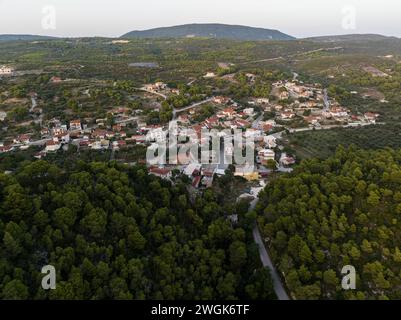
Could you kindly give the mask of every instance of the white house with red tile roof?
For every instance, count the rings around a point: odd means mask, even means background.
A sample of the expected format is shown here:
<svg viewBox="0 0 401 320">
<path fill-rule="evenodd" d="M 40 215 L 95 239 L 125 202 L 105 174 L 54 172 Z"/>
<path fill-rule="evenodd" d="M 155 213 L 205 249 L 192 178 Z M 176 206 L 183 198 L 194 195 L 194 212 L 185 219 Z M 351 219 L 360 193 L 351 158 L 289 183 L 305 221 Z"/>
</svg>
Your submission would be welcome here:
<svg viewBox="0 0 401 320">
<path fill-rule="evenodd" d="M 331 116 L 336 117 L 347 117 L 348 115 L 348 110 L 342 107 L 338 106 L 336 107 L 332 107 L 330 110 L 330 112 Z"/>
<path fill-rule="evenodd" d="M 376 122 L 376 120 L 380 115 L 381 114 L 370 112 L 368 112 L 364 114 L 364 118 L 368 121 L 374 123 Z"/>
<path fill-rule="evenodd" d="M 57 126 L 52 129 L 53 134 L 56 135 L 67 132 L 67 125 L 59 125 L 61 126 Z"/>
<path fill-rule="evenodd" d="M 225 108 L 221 113 L 222 115 L 230 118 L 234 116 L 236 114 L 236 110 L 235 112 L 234 108 L 230 107 L 229 108 Z"/>
<path fill-rule="evenodd" d="M 146 136 L 144 135 L 134 135 L 129 138 L 126 139 L 130 141 L 134 141 L 138 144 L 142 144 L 146 142 Z"/>
<path fill-rule="evenodd" d="M 57 76 L 52 76 L 54 77 L 51 77 L 50 81 L 53 83 L 61 83 L 62 81 L 62 79 L 61 78 Z"/>
<path fill-rule="evenodd" d="M 61 133 L 57 135 L 54 135 L 53 137 L 53 141 L 59 143 L 57 142 L 65 143 L 69 143 L 70 141 L 70 134 L 67 132 L 63 133 Z"/>
<path fill-rule="evenodd" d="M 46 156 L 46 152 L 44 151 L 39 151 L 41 152 L 37 152 L 34 156 L 35 158 L 40 160 L 41 159 L 45 157 Z"/>
<path fill-rule="evenodd" d="M 112 131 L 107 131 L 106 133 L 106 137 L 110 139 L 110 138 L 114 138 L 115 137 L 115 133 Z"/>
<path fill-rule="evenodd" d="M 273 150 L 269 149 L 263 149 L 258 152 L 258 156 L 257 158 L 258 162 L 265 166 L 271 161 L 274 161 L 276 164 L 277 166 L 277 162 L 275 160 L 275 153 Z"/>
<path fill-rule="evenodd" d="M 51 140 L 47 142 L 46 145 L 45 151 L 48 152 L 54 152 L 60 149 L 61 145 L 60 143 L 59 145 L 59 143 L 52 140 Z"/>
<path fill-rule="evenodd" d="M 304 120 L 310 124 L 318 124 L 321 119 L 321 117 L 319 116 L 313 115 L 308 116 L 304 117 Z"/>
<path fill-rule="evenodd" d="M 280 160 L 279 161 L 282 166 L 289 166 L 295 164 L 296 161 L 295 158 L 291 157 L 292 156 L 287 156 L 286 152 L 285 154 L 284 152 L 281 156 Z"/>
<path fill-rule="evenodd" d="M 9 145 L 5 146 L 0 146 L 0 153 L 5 153 L 10 152 L 14 150 L 14 147 L 12 145 Z"/>
<path fill-rule="evenodd" d="M 237 119 L 233 122 L 237 125 L 237 127 L 241 128 L 245 128 L 250 126 L 251 124 L 251 123 L 245 120 L 241 119 Z"/>
<path fill-rule="evenodd" d="M 296 115 L 295 114 L 293 111 L 285 111 L 280 113 L 280 118 L 283 120 L 287 120 L 295 118 Z"/>
<path fill-rule="evenodd" d="M 209 118 L 205 120 L 206 124 L 209 128 L 211 128 L 219 125 L 219 119 L 215 116 Z"/>
<path fill-rule="evenodd" d="M 104 139 L 106 137 L 107 131 L 105 130 L 99 129 L 97 129 L 92 132 L 92 137 L 98 139 Z"/>
<path fill-rule="evenodd" d="M 264 132 L 269 132 L 273 129 L 273 125 L 269 124 L 265 124 L 267 123 L 263 124 L 262 129 Z"/>
<path fill-rule="evenodd" d="M 149 174 L 151 174 L 159 177 L 164 179 L 168 179 L 171 178 L 172 174 L 171 173 L 172 170 L 168 168 L 162 168 L 154 167 L 150 167 L 149 170 Z"/>
<path fill-rule="evenodd" d="M 157 82 L 153 84 L 146 84 L 144 87 L 145 90 L 152 91 L 156 91 L 163 90 L 167 88 L 167 84 L 166 84 L 162 82 Z"/>
<path fill-rule="evenodd" d="M 79 120 L 73 120 L 71 121 L 70 122 L 70 130 L 73 131 L 78 130 L 82 130 L 82 128 L 81 121 Z"/>
<path fill-rule="evenodd" d="M 21 144 L 19 143 L 25 144 L 29 144 L 30 140 L 30 136 L 26 134 L 21 134 L 23 135 L 18 136 L 13 142 L 17 144 Z"/>
<path fill-rule="evenodd" d="M 231 100 L 230 98 L 222 96 L 217 96 L 213 98 L 213 102 L 217 104 L 226 104 L 230 102 Z"/>
</svg>

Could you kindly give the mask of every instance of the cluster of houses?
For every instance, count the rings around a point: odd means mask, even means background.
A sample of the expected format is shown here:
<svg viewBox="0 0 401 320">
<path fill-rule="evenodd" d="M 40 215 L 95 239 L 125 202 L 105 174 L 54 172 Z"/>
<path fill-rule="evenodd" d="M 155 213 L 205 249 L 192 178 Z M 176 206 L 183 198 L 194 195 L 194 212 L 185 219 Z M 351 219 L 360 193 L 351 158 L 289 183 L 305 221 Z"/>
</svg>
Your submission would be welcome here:
<svg viewBox="0 0 401 320">
<path fill-rule="evenodd" d="M 298 117 L 302 119 L 311 126 L 318 126 L 332 122 L 353 123 L 375 123 L 380 114 L 370 112 L 360 115 L 352 115 L 350 110 L 341 106 L 333 99 L 329 102 L 325 92 L 319 85 L 308 85 L 295 81 L 280 81 L 273 84 L 273 93 L 279 102 L 271 103 L 268 98 L 254 98 L 247 104 L 260 106 L 265 112 L 274 112 L 276 115 L 275 119 L 255 121 L 255 108 L 243 108 L 226 96 L 217 96 L 212 99 L 212 103 L 220 106 L 213 115 L 200 122 L 195 121 L 196 110 L 192 109 L 186 114 L 179 115 L 177 121 L 179 130 L 191 129 L 195 136 L 193 141 L 199 141 L 203 144 L 201 133 L 203 129 L 243 129 L 244 138 L 251 137 L 255 144 L 255 164 L 235 165 L 234 176 L 240 176 L 250 181 L 261 179 L 269 173 L 272 167 L 278 168 L 282 171 L 288 171 L 295 162 L 295 158 L 284 153 L 276 154 L 278 148 L 275 136 L 270 133 L 278 125 L 275 121 L 289 121 Z M 194 187 L 209 186 L 215 174 L 223 176 L 224 170 L 218 165 L 214 166 L 210 164 L 202 165 L 194 160 L 187 165 L 165 166 L 161 167 L 151 166 L 150 173 L 167 179 L 171 178 L 172 172 L 176 169 L 191 178 Z M 167 138 L 166 130 L 162 126 L 142 127 L 141 135 L 135 137 L 142 143 L 150 144 L 149 148 L 156 147 L 152 142 Z M 162 90 L 166 88 L 160 84 L 154 84 L 152 90 Z M 233 149 L 225 148 L 224 155 L 232 155 Z M 211 152 L 210 157 L 212 163 L 216 155 Z M 253 78 L 250 73 L 247 77 L 251 82 Z M 230 138 L 226 136 L 220 136 L 225 139 Z"/>
<path fill-rule="evenodd" d="M 107 124 L 108 119 L 96 119 L 93 125 L 89 125 L 91 119 L 73 120 L 66 124 L 57 119 L 47 121 L 46 126 L 41 131 L 41 138 L 45 143 L 45 148 L 34 156 L 39 159 L 44 157 L 49 153 L 56 152 L 69 144 L 73 144 L 81 148 L 88 148 L 94 150 L 117 150 L 137 144 L 141 144 L 150 148 L 155 147 L 155 141 L 162 141 L 167 139 L 167 127 L 160 125 L 146 125 L 139 117 L 135 118 L 137 129 L 135 134 L 127 135 L 125 126 L 129 111 L 125 108 L 115 108 L 111 113 L 116 124 L 111 126 Z M 269 134 L 276 125 L 275 120 L 259 121 L 256 125 L 252 122 L 255 112 L 253 108 L 243 108 L 227 97 L 217 96 L 212 99 L 215 104 L 220 105 L 219 112 L 199 123 L 190 121 L 191 113 L 179 116 L 177 120 L 178 130 L 183 131 L 190 129 L 194 135 L 192 140 L 177 144 L 178 147 L 186 145 L 190 151 L 190 143 L 204 143 L 202 135 L 202 129 L 243 129 L 243 138 L 251 137 L 255 144 L 255 164 L 249 165 L 236 165 L 234 175 L 242 177 L 250 181 L 259 179 L 267 174 L 271 163 L 286 166 L 292 165 L 296 160 L 288 157 L 277 162 L 275 150 L 277 146 L 274 135 Z M 214 161 L 217 155 L 210 152 L 210 163 L 200 164 L 188 154 L 181 156 L 177 165 L 159 166 L 149 166 L 149 173 L 170 180 L 175 169 L 190 178 L 195 188 L 208 187 L 212 185 L 215 175 L 224 175 L 228 166 L 222 166 Z M 28 148 L 32 142 L 29 135 L 22 135 L 14 141 L 13 147 Z M 166 88 L 161 83 L 153 85 L 152 90 L 162 90 Z M 232 155 L 233 151 L 227 147 L 223 152 L 227 155 Z M 224 137 L 220 137 L 229 140 L 231 136 Z M 268 103 L 264 100 L 257 103 Z"/>
<path fill-rule="evenodd" d="M 69 126 L 62 124 L 57 120 L 52 121 L 54 126 L 50 129 L 42 129 L 42 137 L 47 138 L 46 147 L 38 156 L 43 156 L 44 153 L 50 152 L 54 152 L 60 149 L 62 145 L 72 143 L 82 148 L 89 148 L 95 150 L 106 150 L 110 148 L 117 150 L 127 145 L 127 135 L 124 130 L 125 124 L 115 124 L 108 129 L 102 126 L 105 124 L 100 121 L 94 126 L 90 127 L 81 123 L 80 119 L 69 121 Z"/>
<path fill-rule="evenodd" d="M 255 152 L 253 162 L 242 165 L 235 165 L 234 175 L 242 177 L 250 181 L 261 179 L 275 169 L 289 170 L 295 162 L 295 158 L 284 153 L 276 154 L 280 148 L 277 144 L 276 137 L 272 132 L 277 126 L 283 126 L 280 121 L 290 121 L 296 118 L 302 119 L 311 126 L 317 126 L 333 121 L 364 123 L 375 123 L 380 114 L 370 112 L 360 115 L 352 115 L 349 110 L 339 105 L 334 99 L 329 102 L 325 91 L 318 85 L 308 85 L 295 81 L 279 81 L 273 84 L 272 95 L 276 97 L 274 104 L 267 98 L 253 98 L 245 108 L 225 96 L 216 96 L 210 99 L 217 109 L 214 114 L 200 122 L 196 120 L 196 108 L 189 109 L 187 113 L 182 113 L 176 118 L 177 130 L 181 132 L 188 132 L 190 139 L 183 142 L 177 142 L 177 147 L 185 146 L 190 151 L 192 143 L 209 144 L 202 134 L 204 130 L 218 129 L 222 133 L 219 137 L 225 142 L 233 139 L 231 134 L 226 133 L 236 129 L 241 129 L 243 138 L 251 138 Z M 118 150 L 137 144 L 141 144 L 149 148 L 157 148 L 156 141 L 167 141 L 167 127 L 160 125 L 148 125 L 142 121 L 140 117 L 132 117 L 130 108 L 116 108 L 111 111 L 114 125 L 109 124 L 109 119 L 75 119 L 66 124 L 57 119 L 52 119 L 42 128 L 40 141 L 32 141 L 30 135 L 24 134 L 17 137 L 8 145 L 0 144 L 0 152 L 9 152 L 16 149 L 25 149 L 32 145 L 45 145 L 44 149 L 34 156 L 39 159 L 70 144 L 94 150 Z M 208 153 L 209 161 L 202 165 L 188 153 L 180 156 L 176 165 L 149 166 L 149 173 L 169 180 L 177 170 L 189 178 L 195 188 L 212 186 L 214 175 L 224 175 L 228 166 L 215 161 L 218 155 L 212 152 Z M 146 91 L 161 94 L 179 94 L 178 89 L 170 89 L 163 81 L 143 86 Z M 275 114 L 275 119 L 263 120 L 252 106 L 258 106 L 257 112 L 261 110 Z M 134 134 L 128 135 L 126 125 L 131 122 L 136 122 L 137 128 Z M 224 156 L 233 156 L 233 150 L 231 145 L 224 143 Z M 0 70 L 0 74 L 6 74 L 13 71 L 3 66 Z M 255 81 L 256 75 L 246 74 L 248 81 Z M 56 83 L 63 81 L 60 77 L 52 77 L 50 81 Z"/>
<path fill-rule="evenodd" d="M 143 87 L 144 90 L 150 92 L 156 93 L 160 93 L 169 94 L 169 93 L 179 95 L 180 93 L 180 91 L 178 89 L 174 88 L 169 88 L 168 85 L 162 82 L 155 82 L 157 83 L 149 84 L 145 84 Z"/>
<path fill-rule="evenodd" d="M 178 157 L 177 164 L 165 164 L 161 166 L 153 165 L 149 166 L 149 173 L 165 179 L 171 179 L 175 171 L 185 175 L 190 179 L 194 188 L 206 188 L 211 187 L 215 176 L 221 176 L 226 174 L 226 170 L 228 166 L 221 165 L 225 160 L 220 159 L 216 164 L 216 153 L 208 150 L 209 162 L 199 163 L 198 159 L 194 159 L 191 155 L 182 155 Z M 276 154 L 277 143 L 274 135 L 265 135 L 261 132 L 260 138 L 256 139 L 253 146 L 256 152 L 256 157 L 255 162 L 247 163 L 240 165 L 234 164 L 235 169 L 234 176 L 241 177 L 249 181 L 257 181 L 264 178 L 276 168 L 281 168 L 284 170 L 292 171 L 290 167 L 295 163 L 295 158 L 282 153 L 279 161 L 277 161 Z M 190 151 L 192 142 L 185 142 L 176 146 L 181 147 L 185 146 Z M 230 156 L 230 152 L 224 144 L 224 153 L 219 154 L 222 157 Z M 232 139 L 232 136 L 221 136 L 224 142 L 228 139 Z M 273 168 L 268 164 L 272 164 L 275 168 Z"/>
<path fill-rule="evenodd" d="M 211 186 L 214 176 L 224 175 L 228 166 L 224 164 L 223 157 L 232 157 L 233 153 L 233 129 L 242 129 L 243 148 L 246 148 L 246 140 L 251 141 L 255 156 L 252 162 L 241 165 L 234 164 L 235 170 L 233 175 L 242 177 L 249 181 L 259 180 L 263 178 L 276 167 L 287 167 L 295 164 L 295 158 L 288 156 L 278 158 L 276 154 L 277 147 L 276 136 L 270 133 L 277 125 L 274 120 L 261 121 L 253 121 L 256 114 L 254 108 L 243 108 L 227 97 L 217 96 L 212 99 L 213 103 L 220 106 L 214 115 L 201 122 L 193 121 L 192 115 L 196 112 L 192 110 L 187 114 L 179 115 L 176 121 L 178 133 L 182 133 L 189 138 L 177 143 L 177 148 L 185 147 L 186 150 L 192 150 L 192 145 L 197 144 L 203 151 L 203 145 L 209 147 L 210 140 L 202 134 L 206 130 L 217 129 L 219 139 L 221 144 L 224 148 L 219 160 L 215 151 L 209 150 L 207 156 L 209 160 L 201 163 L 192 157 L 189 151 L 186 155 L 179 155 L 177 164 L 164 164 L 160 166 L 150 165 L 149 172 L 162 178 L 171 179 L 174 170 L 177 170 L 190 178 L 195 188 Z M 158 146 L 155 142 L 167 142 L 168 129 L 161 126 L 147 126 L 141 128 L 142 135 L 135 138 L 149 145 L 148 148 L 156 150 Z M 262 99 L 256 103 L 263 104 L 268 103 L 268 99 Z M 202 160 L 206 159 L 201 150 Z"/>
<path fill-rule="evenodd" d="M 192 126 L 192 129 L 198 131 L 203 128 L 206 129 L 212 129 L 216 128 L 223 129 L 243 129 L 251 127 L 252 123 L 251 120 L 255 113 L 254 108 L 243 108 L 229 98 L 222 96 L 217 96 L 212 98 L 212 103 L 222 106 L 216 114 Z M 189 125 L 193 120 L 196 114 L 196 110 L 190 110 L 188 114 L 180 114 L 177 119 L 180 124 L 185 125 Z M 271 130 L 273 127 L 266 127 L 267 131 Z"/>
<path fill-rule="evenodd" d="M 5 145 L 0 143 L 0 153 L 13 151 L 18 149 L 23 150 L 28 148 L 32 145 L 45 145 L 44 149 L 34 156 L 39 159 L 45 157 L 47 153 L 57 152 L 60 148 L 71 143 L 81 148 L 89 148 L 95 150 L 102 150 L 109 149 L 118 150 L 127 146 L 131 141 L 136 142 L 131 137 L 127 137 L 126 128 L 127 124 L 137 119 L 129 116 L 130 109 L 126 108 L 115 108 L 110 112 L 114 120 L 114 125 L 107 125 L 108 119 L 96 119 L 94 124 L 88 125 L 94 121 L 90 118 L 82 120 L 78 119 L 72 120 L 68 123 L 62 123 L 59 119 L 55 118 L 47 121 L 40 131 L 40 138 L 33 139 L 34 134 L 24 134 L 14 138 L 12 142 Z"/>
<path fill-rule="evenodd" d="M 14 74 L 14 68 L 9 66 L 3 65 L 1 65 L 0 68 L 0 77 L 1 75 L 4 76 L 10 76 Z"/>
<path fill-rule="evenodd" d="M 327 125 L 337 123 L 360 125 L 367 124 L 375 124 L 380 114 L 369 112 L 362 115 L 353 115 L 350 110 L 342 106 L 333 98 L 329 100 L 326 94 L 319 84 L 309 85 L 296 81 L 278 81 L 273 84 L 272 94 L 278 101 L 278 103 L 272 103 L 266 102 L 263 109 L 267 112 L 274 112 L 276 115 L 276 120 L 287 122 L 296 119 L 301 119 L 310 126 L 316 126 Z"/>
</svg>

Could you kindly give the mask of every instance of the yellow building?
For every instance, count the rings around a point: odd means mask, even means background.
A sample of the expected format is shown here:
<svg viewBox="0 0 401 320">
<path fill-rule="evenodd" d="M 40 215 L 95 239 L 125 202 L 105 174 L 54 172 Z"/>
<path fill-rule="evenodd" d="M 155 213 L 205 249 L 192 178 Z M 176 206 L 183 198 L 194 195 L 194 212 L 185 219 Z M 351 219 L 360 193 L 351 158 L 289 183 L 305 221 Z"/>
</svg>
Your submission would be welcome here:
<svg viewBox="0 0 401 320">
<path fill-rule="evenodd" d="M 239 176 L 244 178 L 249 181 L 254 181 L 259 179 L 259 175 L 254 166 L 244 165 L 240 166 L 236 166 L 236 170 L 235 171 L 234 176 Z"/>
</svg>

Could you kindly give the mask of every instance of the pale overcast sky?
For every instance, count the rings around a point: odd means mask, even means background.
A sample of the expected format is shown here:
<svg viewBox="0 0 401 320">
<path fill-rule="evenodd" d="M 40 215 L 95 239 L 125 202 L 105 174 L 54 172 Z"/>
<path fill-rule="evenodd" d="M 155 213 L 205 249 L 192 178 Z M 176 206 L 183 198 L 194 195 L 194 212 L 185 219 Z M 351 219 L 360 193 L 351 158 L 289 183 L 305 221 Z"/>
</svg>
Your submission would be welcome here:
<svg viewBox="0 0 401 320">
<path fill-rule="evenodd" d="M 103 36 L 116 37 L 133 30 L 141 30 L 155 27 L 191 23 L 218 23 L 237 24 L 276 29 L 297 37 L 324 35 L 358 33 L 376 33 L 401 37 L 401 0 L 249 0 L 87 0 L 0 0 L 0 34 L 35 34 L 61 36 Z"/>
</svg>

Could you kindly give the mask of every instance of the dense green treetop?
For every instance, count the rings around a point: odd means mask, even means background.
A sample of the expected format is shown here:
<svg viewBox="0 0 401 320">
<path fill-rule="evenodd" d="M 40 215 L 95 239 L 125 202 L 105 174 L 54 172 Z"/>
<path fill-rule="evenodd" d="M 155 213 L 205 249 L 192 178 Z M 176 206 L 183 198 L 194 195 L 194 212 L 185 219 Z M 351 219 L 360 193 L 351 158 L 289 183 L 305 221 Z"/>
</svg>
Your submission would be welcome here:
<svg viewBox="0 0 401 320">
<path fill-rule="evenodd" d="M 281 272 L 285 275 L 286 284 L 297 299 L 353 299 L 357 298 L 380 299 L 400 299 L 401 271 L 401 152 L 390 149 L 371 151 L 357 150 L 354 146 L 347 149 L 340 146 L 334 155 L 326 160 L 304 160 L 291 175 L 282 176 L 274 181 L 263 191 L 258 209 L 260 216 L 259 221 L 264 234 L 269 240 L 270 251 Z M 341 288 L 341 269 L 347 265 L 354 265 L 357 275 L 356 290 L 346 291 Z"/>
<path fill-rule="evenodd" d="M 189 196 L 184 183 L 178 182 L 173 185 L 148 174 L 145 167 L 128 167 L 114 163 L 106 163 L 77 161 L 61 168 L 44 161 L 23 164 L 13 175 L 0 174 L 0 298 L 6 299 L 199 299 L 274 298 L 269 272 L 261 267 L 256 246 L 250 239 L 249 225 L 233 226 L 210 192 L 195 198 Z M 48 264 L 53 265 L 57 273 L 57 290 L 44 291 L 41 287 L 41 267 Z"/>
</svg>

